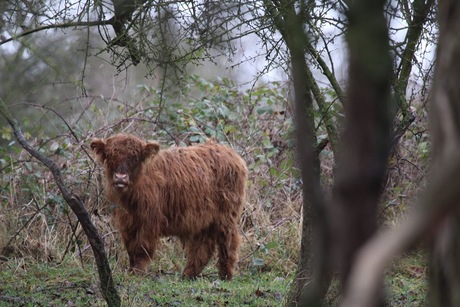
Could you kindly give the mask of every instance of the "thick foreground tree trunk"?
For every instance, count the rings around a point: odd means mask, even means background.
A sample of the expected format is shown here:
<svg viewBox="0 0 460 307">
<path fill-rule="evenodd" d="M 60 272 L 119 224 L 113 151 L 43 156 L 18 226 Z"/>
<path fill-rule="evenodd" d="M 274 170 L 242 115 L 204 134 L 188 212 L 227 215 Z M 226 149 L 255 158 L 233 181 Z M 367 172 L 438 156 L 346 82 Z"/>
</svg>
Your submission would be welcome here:
<svg viewBox="0 0 460 307">
<path fill-rule="evenodd" d="M 444 0 L 439 2 L 440 33 L 435 74 L 432 90 L 430 115 L 432 127 L 433 147 L 433 162 L 429 174 L 430 184 L 419 199 L 419 203 L 408 216 L 406 221 L 393 230 L 380 234 L 368 242 L 359 254 L 354 266 L 343 302 L 343 306 L 352 307 L 367 307 L 376 305 L 375 297 L 380 288 L 384 270 L 394 257 L 408 250 L 421 240 L 431 239 L 430 287 L 429 306 L 460 306 L 460 197 L 460 85 L 460 38 L 458 34 L 460 30 L 460 3 L 456 0 Z"/>
<path fill-rule="evenodd" d="M 391 134 L 393 115 L 390 99 L 390 82 L 392 78 L 392 62 L 389 52 L 389 37 L 383 10 L 385 1 L 356 0 L 351 2 L 348 13 L 349 24 L 346 35 L 349 52 L 349 77 L 348 98 L 344 105 L 345 111 L 345 126 L 340 145 L 339 154 L 337 158 L 337 170 L 333 196 L 334 219 L 333 223 L 336 227 L 335 236 L 339 250 L 338 254 L 338 263 L 340 267 L 342 284 L 346 287 L 349 273 L 357 251 L 374 233 L 377 228 L 377 214 L 378 202 L 386 170 L 387 160 L 391 145 Z"/>
<path fill-rule="evenodd" d="M 448 159 L 449 154 L 455 152 L 460 155 L 460 35 L 460 2 L 456 0 L 442 0 L 439 5 L 439 20 L 440 32 L 433 92 L 433 100 L 431 114 L 433 133 L 433 170 L 441 168 L 443 164 L 452 163 Z M 442 224 L 439 231 L 432 242 L 430 270 L 430 306 L 460 306 L 460 212 L 457 208 Z M 433 206 L 438 205 L 433 202 Z"/>
</svg>

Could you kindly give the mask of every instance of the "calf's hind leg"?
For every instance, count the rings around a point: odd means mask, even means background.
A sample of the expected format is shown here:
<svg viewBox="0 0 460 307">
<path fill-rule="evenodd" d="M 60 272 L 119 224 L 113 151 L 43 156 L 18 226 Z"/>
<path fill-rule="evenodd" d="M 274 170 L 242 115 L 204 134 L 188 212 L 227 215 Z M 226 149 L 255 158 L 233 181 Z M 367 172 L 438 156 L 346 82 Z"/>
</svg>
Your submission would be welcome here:
<svg viewBox="0 0 460 307">
<path fill-rule="evenodd" d="M 218 261 L 219 277 L 223 280 L 231 280 L 233 277 L 234 271 L 238 257 L 238 250 L 240 243 L 240 238 L 237 225 L 235 223 L 228 229 L 223 230 L 218 232 L 217 242 L 218 246 Z"/>
<path fill-rule="evenodd" d="M 183 278 L 187 278 L 192 279 L 196 278 L 203 270 L 206 265 L 207 265 L 213 254 L 215 249 L 215 240 L 213 234 L 208 230 L 201 233 L 191 238 L 186 240 L 185 245 L 186 254 L 187 258 L 187 263 L 182 275 Z"/>
</svg>

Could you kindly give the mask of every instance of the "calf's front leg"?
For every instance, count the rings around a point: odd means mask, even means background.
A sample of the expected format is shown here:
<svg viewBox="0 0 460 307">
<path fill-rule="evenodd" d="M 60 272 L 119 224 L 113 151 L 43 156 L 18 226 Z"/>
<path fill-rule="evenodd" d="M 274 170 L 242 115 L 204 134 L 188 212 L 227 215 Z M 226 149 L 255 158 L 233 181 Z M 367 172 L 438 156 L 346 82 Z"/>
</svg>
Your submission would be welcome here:
<svg viewBox="0 0 460 307">
<path fill-rule="evenodd" d="M 139 240 L 137 234 L 132 236 L 124 235 L 123 240 L 128 254 L 129 260 L 130 269 L 134 272 L 145 272 L 146 268 L 148 264 L 153 258 L 155 253 L 157 242 L 159 240 L 151 240 L 154 242 L 150 242 L 143 240 Z"/>
</svg>

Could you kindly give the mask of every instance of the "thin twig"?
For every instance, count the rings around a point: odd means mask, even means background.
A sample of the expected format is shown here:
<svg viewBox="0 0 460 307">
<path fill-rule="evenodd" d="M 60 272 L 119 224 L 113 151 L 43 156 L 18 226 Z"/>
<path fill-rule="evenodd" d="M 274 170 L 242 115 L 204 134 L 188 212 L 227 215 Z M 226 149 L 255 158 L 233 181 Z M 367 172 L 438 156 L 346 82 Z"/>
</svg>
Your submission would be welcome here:
<svg viewBox="0 0 460 307">
<path fill-rule="evenodd" d="M 55 24 L 47 25 L 26 30 L 7 39 L 0 41 L 0 46 L 7 43 L 29 35 L 34 33 L 51 29 L 59 29 L 73 27 L 87 27 L 94 26 L 107 25 L 112 24 L 112 20 L 104 20 L 100 21 L 91 21 L 83 22 L 85 21 L 74 22 L 70 22 L 62 24 Z"/>
</svg>

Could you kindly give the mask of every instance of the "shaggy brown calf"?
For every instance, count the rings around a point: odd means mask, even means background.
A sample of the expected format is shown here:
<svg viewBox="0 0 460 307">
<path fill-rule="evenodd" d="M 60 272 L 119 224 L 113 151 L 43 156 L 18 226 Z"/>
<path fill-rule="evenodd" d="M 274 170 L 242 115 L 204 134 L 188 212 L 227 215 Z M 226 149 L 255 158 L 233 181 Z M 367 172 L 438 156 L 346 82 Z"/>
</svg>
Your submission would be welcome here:
<svg viewBox="0 0 460 307">
<path fill-rule="evenodd" d="M 211 258 L 217 244 L 218 254 L 218 266 L 220 278 L 229 280 L 233 277 L 240 241 L 238 225 L 243 208 L 247 176 L 247 169 L 244 160 L 229 147 L 209 142 L 201 145 L 163 150 L 157 142 L 145 142 L 132 135 L 119 134 L 106 139 L 92 139 L 91 146 L 99 161 L 103 163 L 105 171 L 105 187 L 108 199 L 117 205 L 114 215 L 115 223 L 120 232 L 128 253 L 131 268 L 143 271 L 148 263 L 153 257 L 161 236 L 178 236 L 184 244 L 188 262 L 183 272 L 183 277 L 194 278 L 200 274 Z"/>
</svg>

